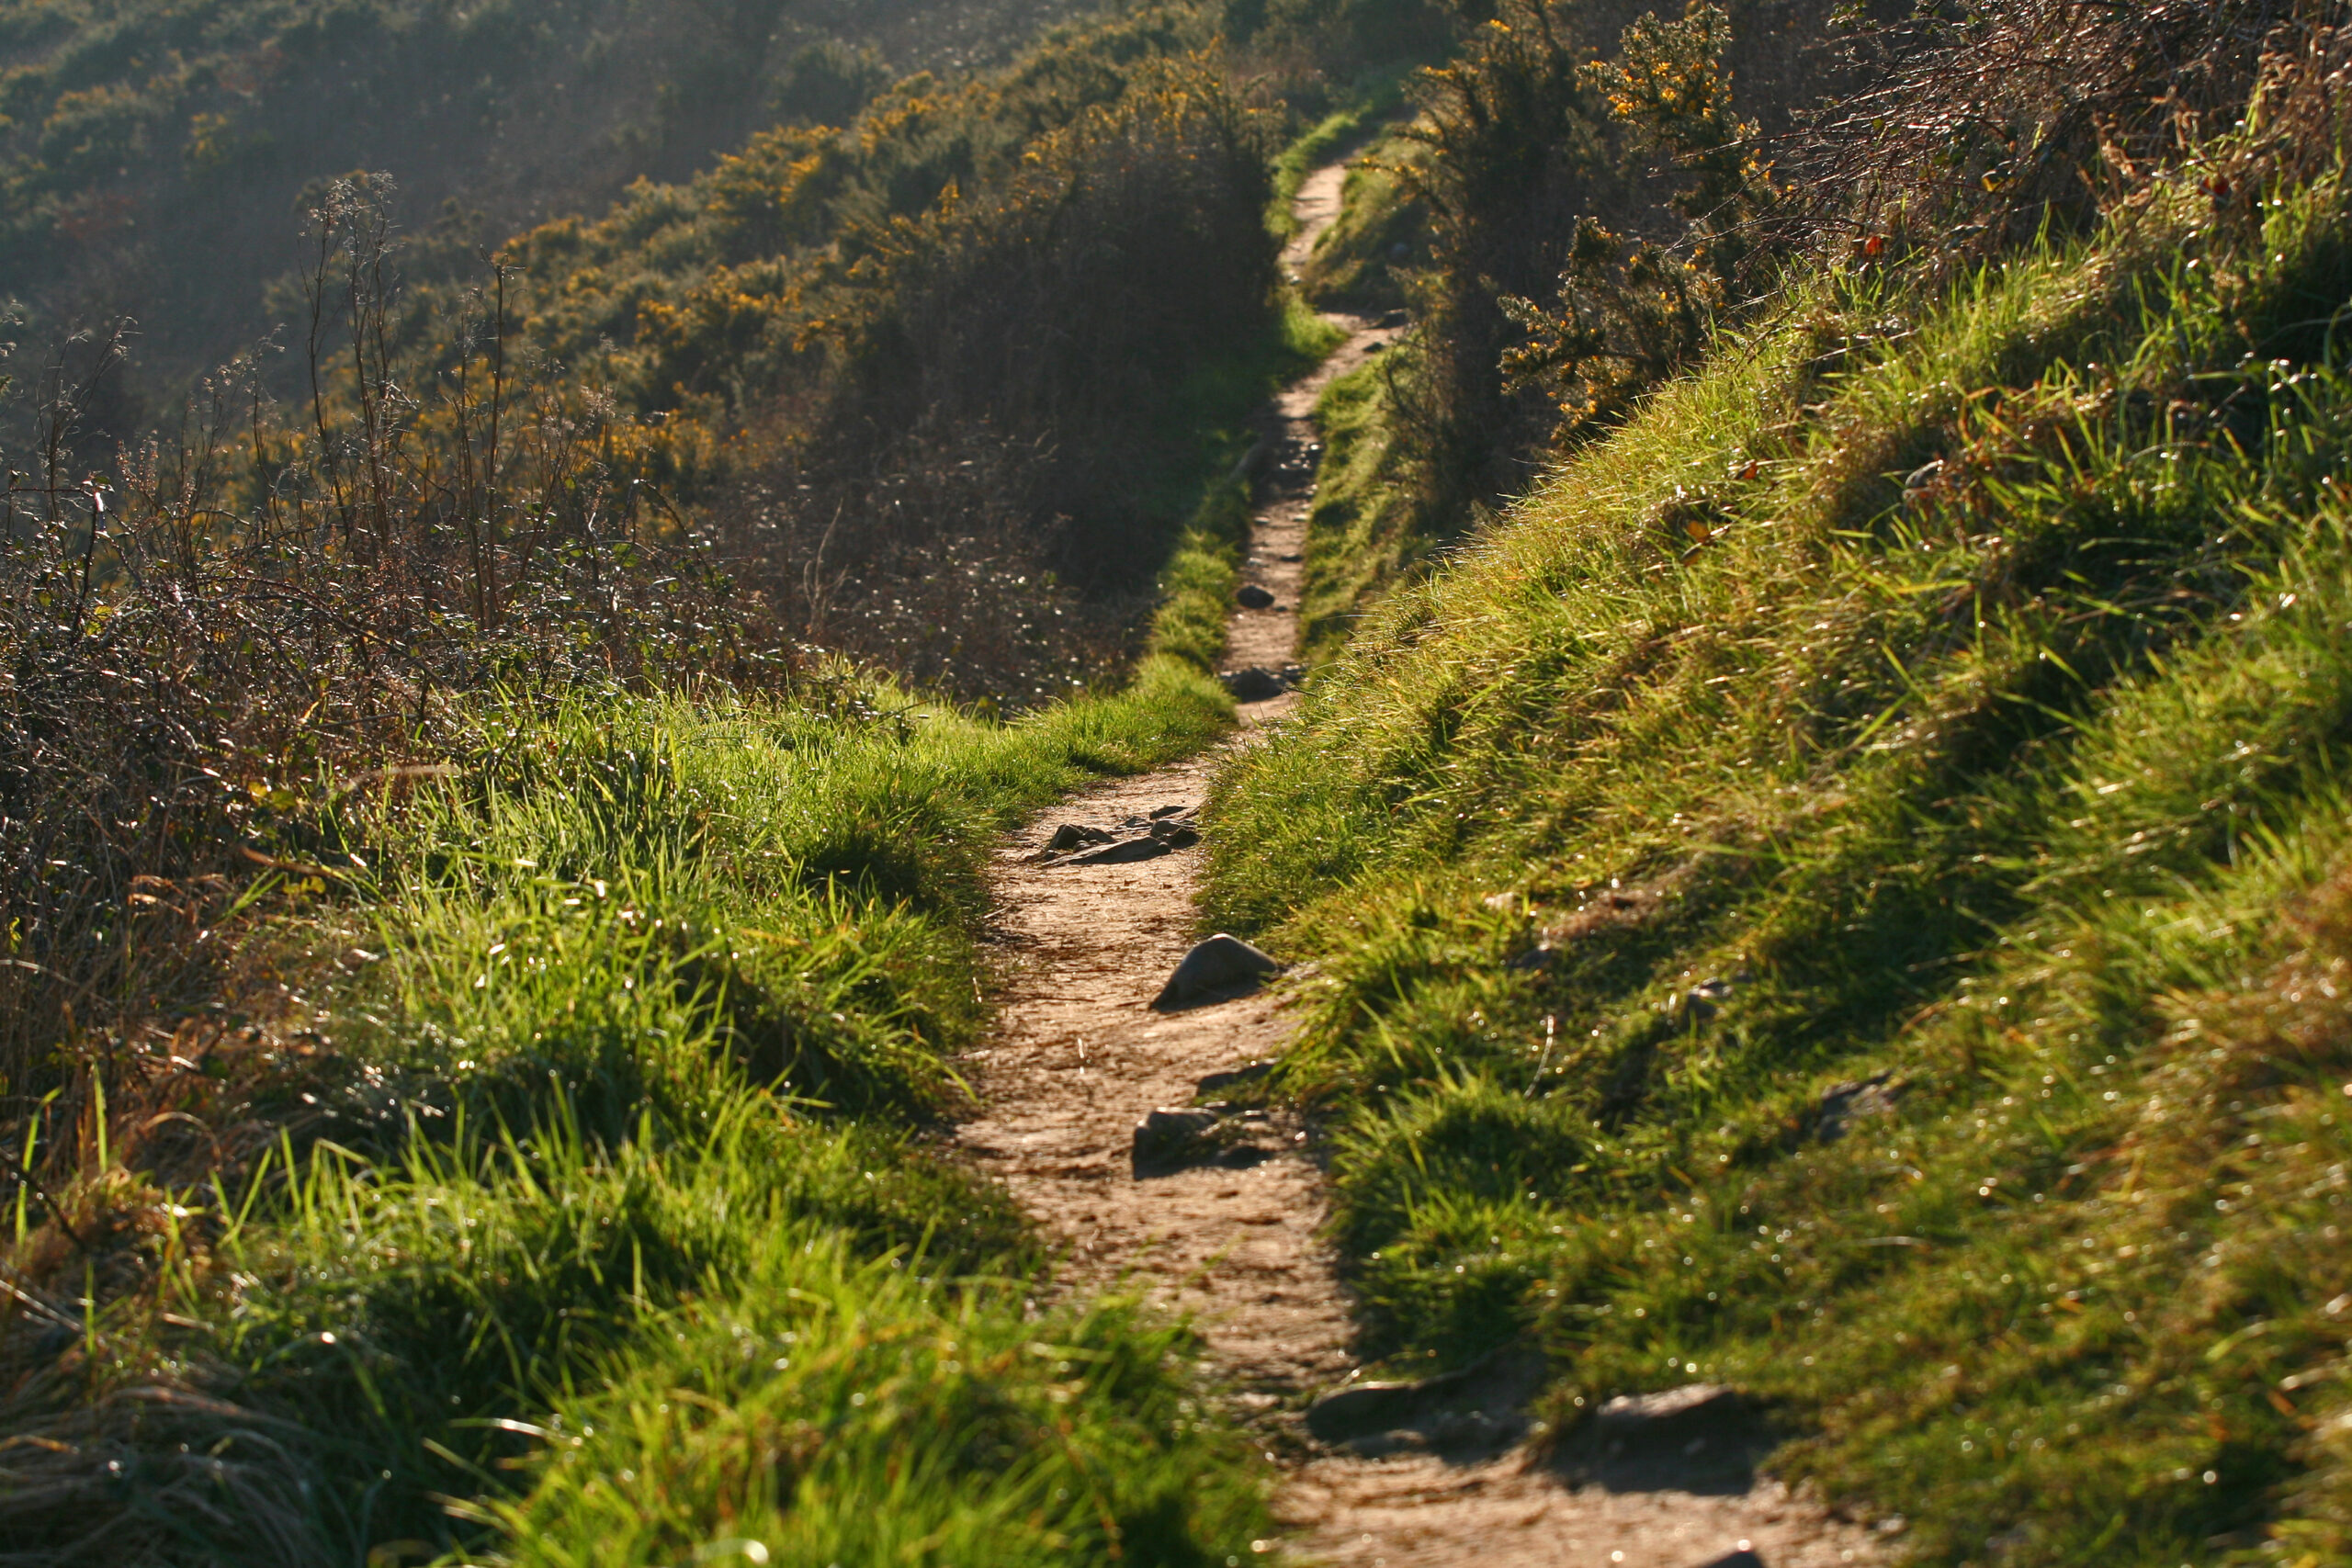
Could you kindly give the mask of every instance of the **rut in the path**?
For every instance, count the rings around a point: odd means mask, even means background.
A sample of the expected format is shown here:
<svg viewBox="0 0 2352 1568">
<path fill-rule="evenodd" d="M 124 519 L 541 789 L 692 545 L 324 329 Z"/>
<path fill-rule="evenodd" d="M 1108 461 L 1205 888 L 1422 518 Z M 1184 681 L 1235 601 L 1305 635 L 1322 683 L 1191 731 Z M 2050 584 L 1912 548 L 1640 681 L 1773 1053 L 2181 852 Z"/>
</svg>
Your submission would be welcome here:
<svg viewBox="0 0 2352 1568">
<path fill-rule="evenodd" d="M 1204 1077 L 1275 1057 L 1288 1028 L 1278 993 L 1162 1014 L 1148 1006 L 1194 938 L 1195 849 L 1133 863 L 1047 867 L 1030 857 L 1058 822 L 1109 826 L 1170 806 L 1198 807 L 1222 753 L 1081 794 L 1003 846 L 995 863 L 993 927 L 1004 958 L 1000 1028 L 966 1065 L 983 1109 L 959 1131 L 962 1147 L 1069 1247 L 1060 1290 L 1136 1292 L 1192 1318 L 1218 1374 L 1288 1467 L 1275 1509 L 1290 1532 L 1282 1549 L 1306 1560 L 1353 1564 L 1694 1568 L 1749 1547 L 1771 1568 L 1821 1568 L 1875 1560 L 1871 1538 L 1774 1487 L 1713 1478 L 1712 1492 L 1662 1484 L 1655 1474 L 1609 1486 L 1573 1486 L 1521 1450 L 1427 1452 L 1386 1443 L 1331 1450 L 1311 1441 L 1296 1417 L 1309 1398 L 1340 1388 L 1355 1371 L 1349 1302 L 1319 1229 L 1325 1212 L 1320 1175 L 1297 1125 L 1268 1118 L 1220 1161 L 1162 1173 L 1133 1167 L 1133 1129 L 1153 1108 L 1188 1103 Z M 1323 385 L 1396 336 L 1395 329 L 1341 317 L 1350 339 L 1336 356 L 1278 400 L 1245 576 L 1273 594 L 1273 608 L 1235 611 L 1227 666 L 1279 668 L 1291 660 L 1315 438 L 1309 415 Z M 1283 258 L 1292 273 L 1338 211 L 1342 168 L 1311 175 L 1298 197 L 1304 231 Z M 1240 746 L 1290 706 L 1285 697 L 1245 706 Z"/>
</svg>

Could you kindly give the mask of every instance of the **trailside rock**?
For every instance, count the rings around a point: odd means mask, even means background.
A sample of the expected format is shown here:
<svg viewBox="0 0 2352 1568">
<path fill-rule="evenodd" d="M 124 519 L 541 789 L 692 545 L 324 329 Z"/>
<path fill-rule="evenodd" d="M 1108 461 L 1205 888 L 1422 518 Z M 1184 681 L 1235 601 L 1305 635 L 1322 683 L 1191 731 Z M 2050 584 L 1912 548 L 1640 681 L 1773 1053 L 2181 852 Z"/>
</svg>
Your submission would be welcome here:
<svg viewBox="0 0 2352 1568">
<path fill-rule="evenodd" d="M 1269 954 L 1227 933 L 1216 933 L 1195 946 L 1181 962 L 1151 1005 L 1164 1010 L 1209 994 L 1282 972 L 1283 965 Z"/>
<path fill-rule="evenodd" d="M 1238 703 L 1250 704 L 1271 701 L 1284 694 L 1290 688 L 1278 673 L 1261 665 L 1224 674 L 1219 678 L 1228 692 Z"/>
<path fill-rule="evenodd" d="M 1889 1072 L 1883 1071 L 1867 1079 L 1839 1083 L 1823 1092 L 1814 1134 L 1823 1143 L 1835 1142 L 1849 1131 L 1852 1123 L 1870 1117 L 1892 1115 L 1906 1086 Z"/>
<path fill-rule="evenodd" d="M 1740 1490 L 1752 1481 L 1754 1465 L 1773 1445 L 1765 1413 L 1736 1389 L 1718 1384 L 1697 1383 L 1661 1393 L 1614 1397 L 1561 1438 L 1557 1455 L 1566 1468 L 1616 1489 Z"/>
<path fill-rule="evenodd" d="M 1506 1448 L 1525 1434 L 1524 1405 L 1544 1382 L 1547 1365 L 1541 1355 L 1521 1347 L 1506 1347 L 1461 1370 L 1414 1382 L 1355 1383 L 1314 1401 L 1306 1413 L 1306 1430 L 1318 1440 L 1371 1457 L 1415 1447 L 1446 1450 Z"/>
<path fill-rule="evenodd" d="M 1742 1428 L 1751 1416 L 1746 1403 L 1736 1390 L 1721 1384 L 1699 1383 L 1651 1394 L 1617 1396 L 1605 1403 L 1592 1419 L 1593 1435 L 1607 1451 L 1651 1446 L 1685 1450 L 1693 1438 Z"/>
<path fill-rule="evenodd" d="M 1198 842 L 1201 836 L 1189 807 L 1161 807 L 1149 817 L 1130 817 L 1111 830 L 1080 824 L 1063 824 L 1032 861 L 1056 866 L 1118 864 L 1153 859 Z"/>
<path fill-rule="evenodd" d="M 1359 1383 L 1317 1400 L 1306 1411 L 1306 1425 L 1310 1435 L 1322 1442 L 1334 1444 L 1408 1427 L 1421 1416 L 1425 1407 L 1464 1381 L 1460 1372 L 1418 1382 Z"/>
<path fill-rule="evenodd" d="M 1150 1111 L 1134 1130 L 1132 1159 L 1136 1174 L 1148 1174 L 1179 1163 L 1194 1152 L 1198 1141 L 1222 1120 L 1222 1113 L 1215 1109 L 1200 1107 L 1162 1107 Z"/>
<path fill-rule="evenodd" d="M 1274 595 L 1261 586 L 1250 584 L 1240 588 L 1235 597 L 1238 604 L 1246 609 L 1260 610 L 1270 608 L 1276 603 Z"/>
</svg>

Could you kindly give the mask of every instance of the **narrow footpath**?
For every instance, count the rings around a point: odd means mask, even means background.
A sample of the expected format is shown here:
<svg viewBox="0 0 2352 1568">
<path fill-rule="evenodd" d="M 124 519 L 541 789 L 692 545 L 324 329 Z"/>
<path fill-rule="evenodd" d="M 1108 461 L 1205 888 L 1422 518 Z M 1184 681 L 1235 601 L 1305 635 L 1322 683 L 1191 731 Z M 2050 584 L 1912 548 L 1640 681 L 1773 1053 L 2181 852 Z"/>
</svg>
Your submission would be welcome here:
<svg viewBox="0 0 2352 1568">
<path fill-rule="evenodd" d="M 1065 824 L 1132 834 L 1151 818 L 1188 820 L 1225 758 L 1287 712 L 1294 699 L 1269 680 L 1264 700 L 1244 703 L 1242 733 L 1218 752 L 1076 795 L 1001 846 L 995 862 L 992 934 L 1001 955 L 1002 1018 L 994 1036 L 963 1064 L 981 1105 L 958 1139 L 1067 1248 L 1061 1292 L 1130 1292 L 1190 1318 L 1202 1336 L 1212 1372 L 1284 1472 L 1274 1509 L 1286 1533 L 1260 1550 L 1285 1561 L 1397 1568 L 1653 1565 L 1657 1568 L 1817 1568 L 1879 1561 L 1871 1536 L 1737 1467 L 1622 1466 L 1579 1483 L 1526 1447 L 1509 1411 L 1384 1432 L 1376 1421 L 1336 1447 L 1316 1439 L 1303 1416 L 1313 1400 L 1347 1387 L 1357 1371 L 1349 1300 L 1324 1237 L 1322 1178 L 1303 1128 L 1276 1115 L 1227 1120 L 1212 1158 L 1137 1162 L 1136 1129 L 1153 1111 L 1215 1099 L 1220 1074 L 1246 1074 L 1281 1053 L 1289 1028 L 1280 987 L 1163 1013 L 1149 1005 L 1194 940 L 1195 847 L 1134 861 L 1041 862 L 1047 839 Z M 1244 581 L 1272 595 L 1268 607 L 1234 611 L 1227 668 L 1279 673 L 1295 656 L 1298 587 L 1317 446 L 1311 412 L 1328 382 L 1394 341 L 1396 327 L 1338 316 L 1349 337 L 1332 358 L 1281 395 L 1257 462 L 1256 513 Z M 1339 212 L 1344 165 L 1316 171 L 1296 198 L 1301 231 L 1283 257 L 1292 276 Z M 1500 1406 L 1512 1392 L 1488 1378 L 1480 1397 Z"/>
</svg>

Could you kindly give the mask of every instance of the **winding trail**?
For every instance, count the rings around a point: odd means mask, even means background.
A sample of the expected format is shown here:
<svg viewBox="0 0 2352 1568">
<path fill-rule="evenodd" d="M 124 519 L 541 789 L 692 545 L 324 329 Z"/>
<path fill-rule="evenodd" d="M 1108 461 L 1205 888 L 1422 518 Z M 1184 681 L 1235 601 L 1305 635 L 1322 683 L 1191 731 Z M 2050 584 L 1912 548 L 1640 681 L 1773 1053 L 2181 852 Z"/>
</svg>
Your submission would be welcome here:
<svg viewBox="0 0 2352 1568">
<path fill-rule="evenodd" d="M 994 1036 L 963 1064 L 981 1107 L 957 1134 L 966 1155 L 1002 1181 L 1067 1250 L 1059 1292 L 1126 1291 L 1191 1317 L 1203 1337 L 1210 1368 L 1285 1472 L 1274 1503 L 1283 1559 L 1377 1568 L 1630 1564 L 1695 1568 L 1749 1547 L 1771 1568 L 1820 1568 L 1879 1561 L 1873 1538 L 1770 1483 L 1696 1490 L 1657 1483 L 1574 1485 L 1522 1448 L 1471 1447 L 1439 1454 L 1408 1442 L 1328 1449 L 1306 1435 L 1304 1408 L 1356 1373 L 1349 1299 L 1322 1235 L 1322 1177 L 1301 1127 L 1276 1115 L 1250 1123 L 1219 1160 L 1159 1174 L 1133 1163 L 1134 1128 L 1152 1109 L 1191 1103 L 1205 1076 L 1274 1058 L 1289 1031 L 1279 990 L 1162 1014 L 1148 1005 L 1193 940 L 1197 849 L 1127 864 L 1044 866 L 1031 858 L 1057 823 L 1107 827 L 1170 807 L 1198 807 L 1220 762 L 1291 708 L 1288 694 L 1243 706 L 1244 729 L 1223 748 L 1182 764 L 1085 791 L 1005 843 L 996 856 L 991 933 L 1000 955 L 1002 1015 Z M 1350 335 L 1339 352 L 1277 399 L 1257 463 L 1257 506 L 1245 579 L 1273 594 L 1272 609 L 1234 611 L 1227 667 L 1280 669 L 1294 657 L 1296 602 L 1317 447 L 1311 411 L 1325 385 L 1394 340 L 1396 328 L 1336 316 Z M 1292 276 L 1339 212 L 1344 164 L 1311 175 L 1296 198 L 1301 230 L 1283 258 Z"/>
</svg>

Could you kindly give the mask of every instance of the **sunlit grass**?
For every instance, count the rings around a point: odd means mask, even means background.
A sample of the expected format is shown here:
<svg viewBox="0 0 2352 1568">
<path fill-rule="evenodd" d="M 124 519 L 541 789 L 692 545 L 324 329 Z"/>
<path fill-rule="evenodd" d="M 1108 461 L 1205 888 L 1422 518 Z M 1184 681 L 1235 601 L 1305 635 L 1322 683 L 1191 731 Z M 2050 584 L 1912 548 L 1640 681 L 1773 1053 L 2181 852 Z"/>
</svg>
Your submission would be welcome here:
<svg viewBox="0 0 2352 1568">
<path fill-rule="evenodd" d="M 395 801 L 347 795 L 315 852 L 348 885 L 299 927 L 346 951 L 350 973 L 308 998 L 326 1055 L 297 1081 L 310 1105 L 243 1187 L 177 1195 L 151 1297 L 122 1300 L 92 1335 L 92 1373 L 188 1383 L 212 1400 L 182 1417 L 236 1487 L 171 1527 L 193 1551 L 290 1562 L 492 1551 L 528 1562 L 643 1561 L 741 1536 L 782 1555 L 896 1549 L 928 1536 L 1006 1562 L 1176 1561 L 1241 1551 L 1260 1516 L 1245 1450 L 1197 1416 L 1182 1335 L 1107 1311 L 1038 1319 L 1029 1306 L 1046 1255 L 1005 1195 L 932 1154 L 921 1136 L 962 1094 L 950 1062 L 986 1021 L 977 956 L 983 858 L 1010 820 L 1093 776 L 1145 769 L 1200 748 L 1230 724 L 1230 700 L 1198 669 L 1161 655 L 1123 694 L 1069 702 L 1011 725 L 980 722 L 842 671 L 784 700 L 588 695 L 553 707 L 482 705 L 448 773 Z M 128 1516 L 186 1480 L 167 1454 L 143 1460 L 136 1426 L 119 1434 Z M 28 1494 L 0 1501 L 18 1538 L 84 1529 Z"/>
<path fill-rule="evenodd" d="M 1213 801 L 1211 919 L 1320 962 L 1283 1081 L 1331 1122 L 1336 1217 L 1377 1349 L 1454 1365 L 1512 1338 L 1544 1343 L 1560 1373 L 1545 1413 L 1562 1425 L 1614 1393 L 1721 1377 L 1778 1404 L 1799 1442 L 1779 1462 L 1865 1513 L 1896 1517 L 1920 1561 L 2037 1562 L 2214 1561 L 2275 1533 L 2329 1560 L 2346 1544 L 2331 1310 L 2351 1252 L 2338 1228 L 2340 1002 L 2346 717 L 2352 717 L 2352 505 L 2341 477 L 2352 390 L 2316 329 L 2352 290 L 2334 185 L 2288 193 L 2233 239 L 2176 192 L 2126 230 L 1913 299 L 1866 276 L 1798 287 L 1777 321 L 1556 471 L 1515 513 L 1385 604 L 1311 689 L 1302 718 L 1233 767 Z M 1334 461 L 1380 435 L 1369 388 L 1342 388 Z M 1321 579 L 1339 587 L 1380 540 L 1331 529 Z"/>
</svg>

